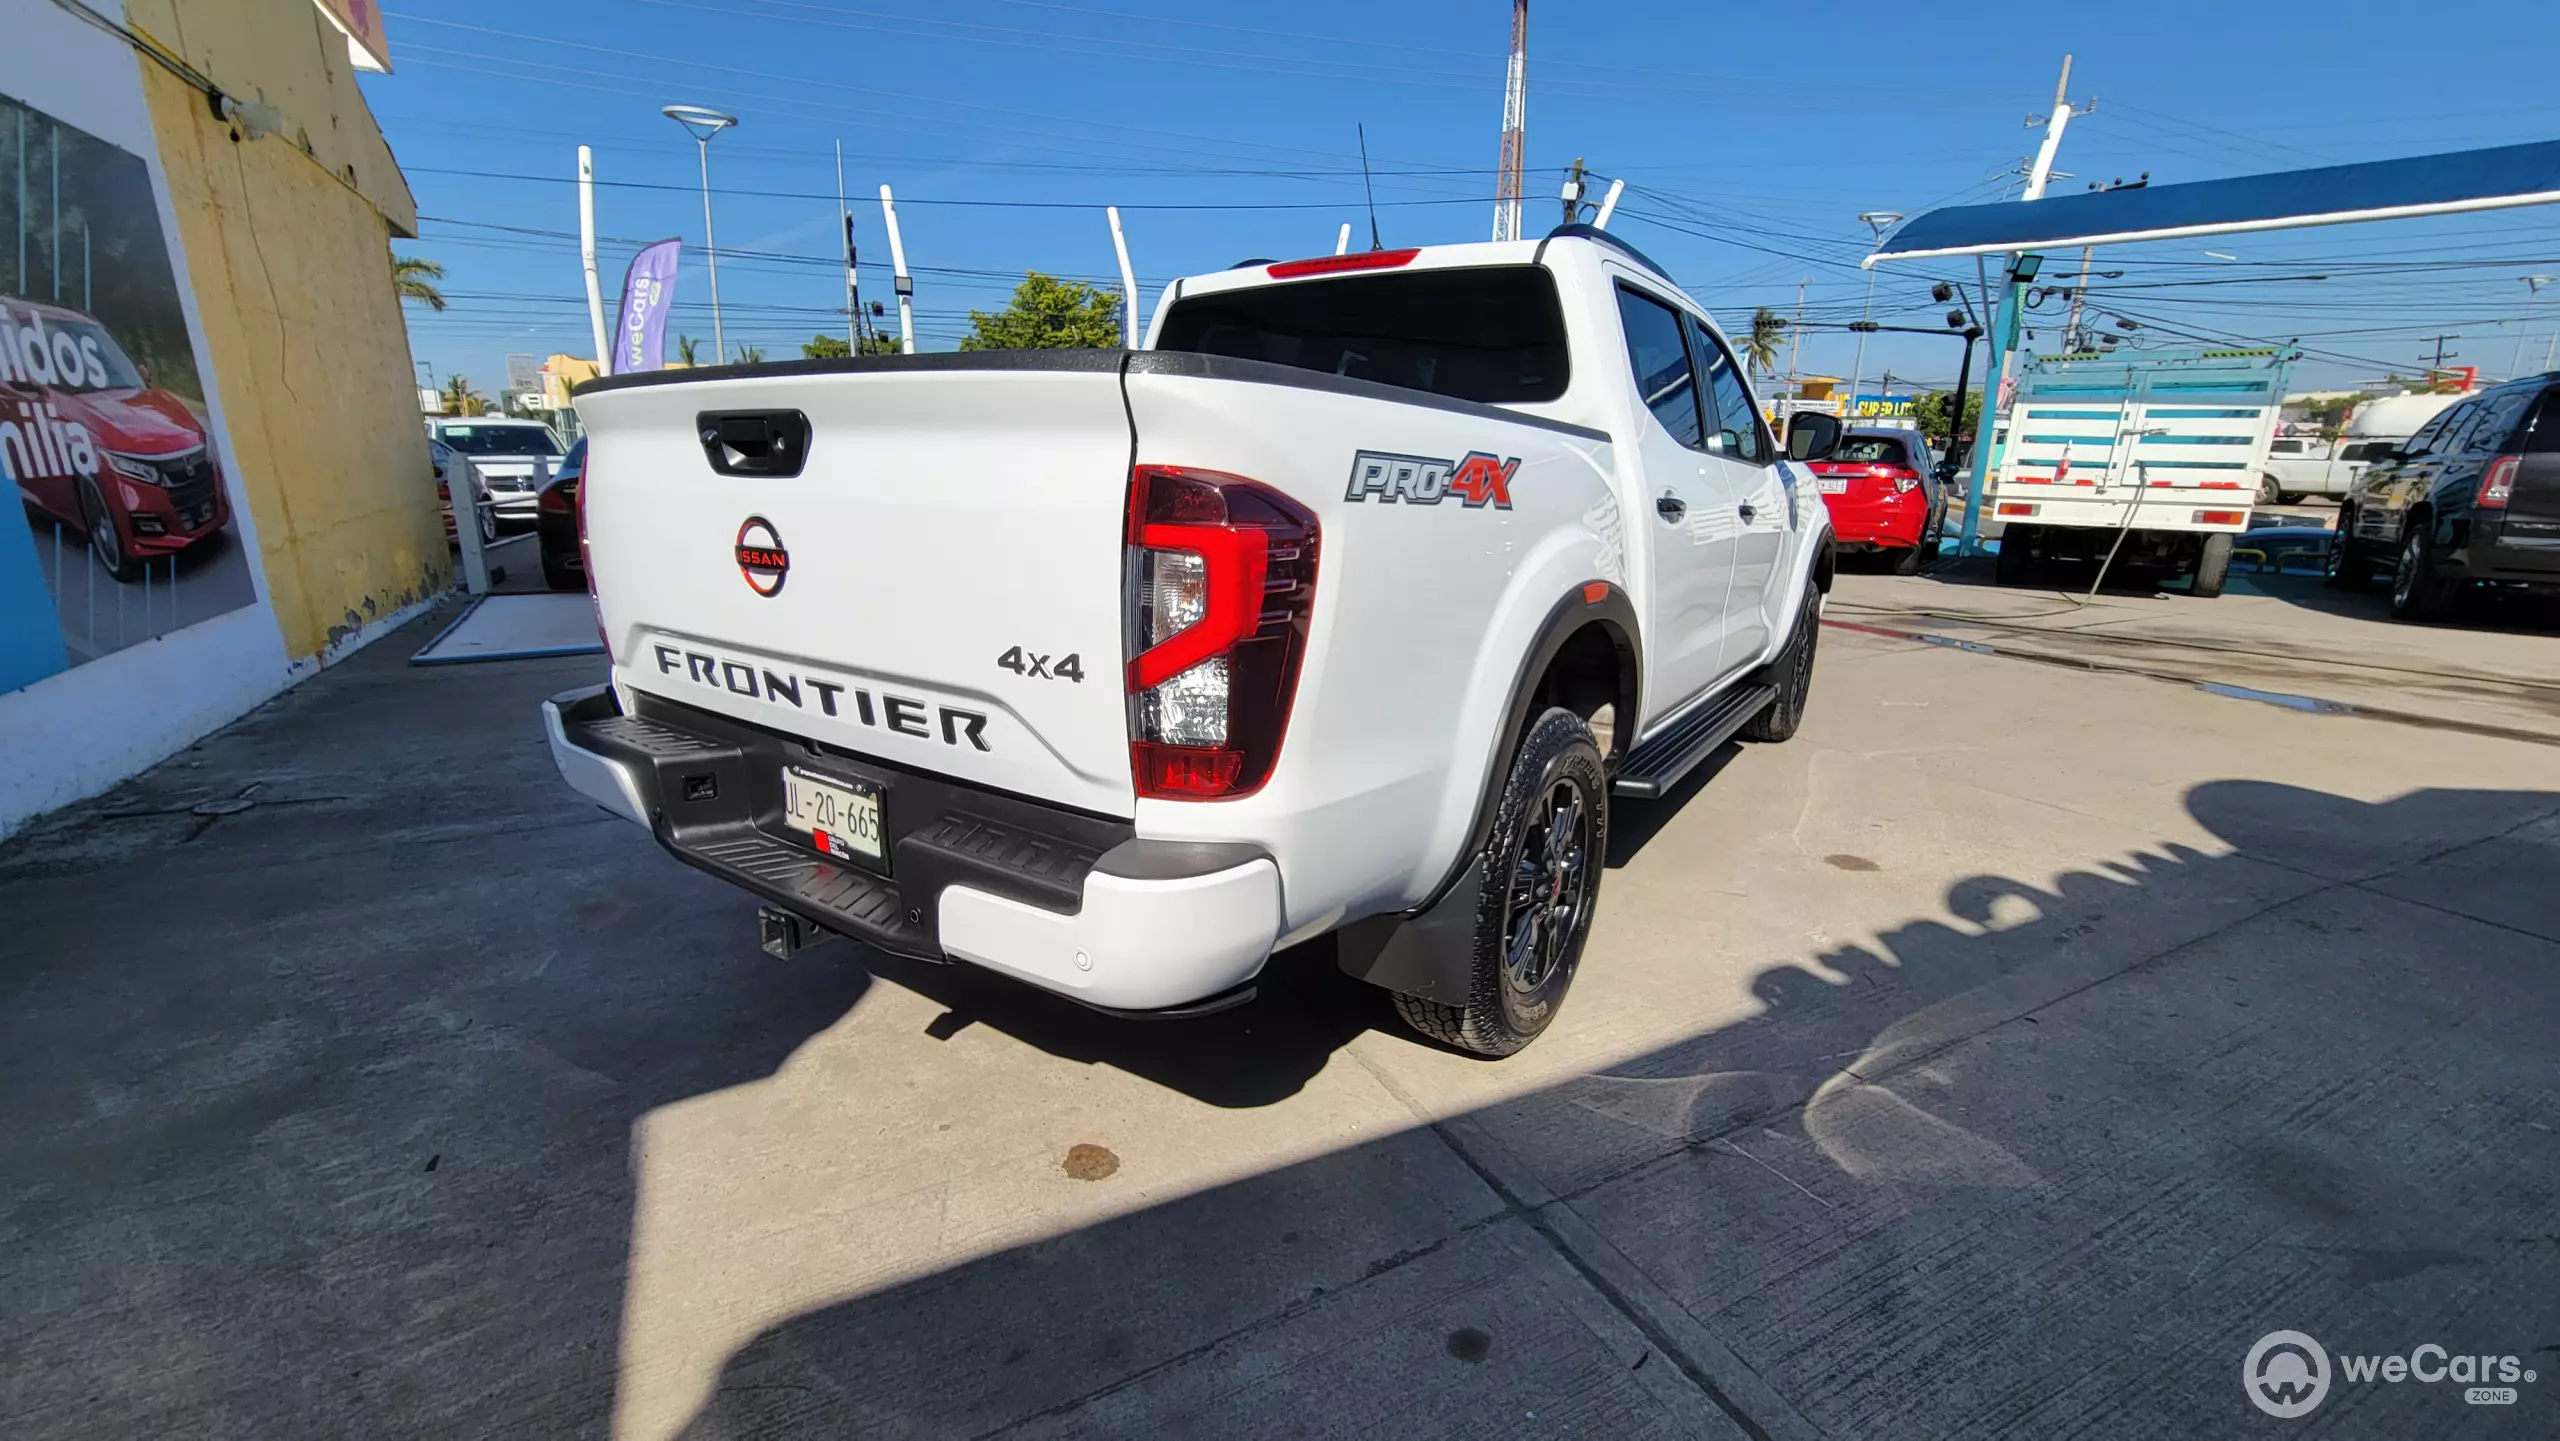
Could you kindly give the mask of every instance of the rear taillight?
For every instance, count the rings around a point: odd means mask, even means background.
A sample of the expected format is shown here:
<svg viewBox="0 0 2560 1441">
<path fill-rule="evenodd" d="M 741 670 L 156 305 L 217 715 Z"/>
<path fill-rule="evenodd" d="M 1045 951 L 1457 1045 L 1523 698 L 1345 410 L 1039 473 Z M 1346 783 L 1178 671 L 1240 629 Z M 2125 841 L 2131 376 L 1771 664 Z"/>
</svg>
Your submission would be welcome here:
<svg viewBox="0 0 2560 1441">
<path fill-rule="evenodd" d="M 1905 467 L 1886 465 L 1877 465 L 1871 468 L 1871 474 L 1878 478 L 1890 480 L 1897 494 L 1906 494 L 1919 486 L 1920 478 L 1917 473 Z"/>
<path fill-rule="evenodd" d="M 537 498 L 537 509 L 545 514 L 564 516 L 571 514 L 575 507 L 575 500 L 564 487 L 554 484 L 543 488 Z"/>
<path fill-rule="evenodd" d="M 575 483 L 573 500 L 580 565 L 595 616 L 600 639 L 605 645 L 609 661 L 613 658 L 610 638 L 602 618 L 600 602 L 597 595 L 597 576 L 588 539 L 587 514 L 587 496 L 593 468 L 591 462 L 583 467 Z"/>
<path fill-rule="evenodd" d="M 2202 525 L 2244 525 L 2247 518 L 2246 512 L 2234 510 L 2197 510 L 2192 513 L 2192 523 Z"/>
<path fill-rule="evenodd" d="M 1145 464 L 1133 471 L 1128 508 L 1128 661 L 1125 672 L 1136 792 L 1144 798 L 1206 800 L 1249 796 L 1268 779 L 1285 734 L 1308 634 L 1318 562 L 1318 524 L 1313 514 L 1268 487 L 1230 474 Z"/>
<path fill-rule="evenodd" d="M 2485 471 L 2475 498 L 2477 508 L 2503 510 L 2508 506 L 2521 460 L 2520 455 L 2506 455 L 2495 458 Z"/>
</svg>

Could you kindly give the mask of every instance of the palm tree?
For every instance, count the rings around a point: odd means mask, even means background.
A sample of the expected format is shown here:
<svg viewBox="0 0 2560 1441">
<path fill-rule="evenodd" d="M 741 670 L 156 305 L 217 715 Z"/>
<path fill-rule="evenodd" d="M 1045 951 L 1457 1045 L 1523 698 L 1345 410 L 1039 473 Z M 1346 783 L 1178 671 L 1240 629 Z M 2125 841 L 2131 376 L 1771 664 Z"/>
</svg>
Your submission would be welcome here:
<svg viewBox="0 0 2560 1441">
<path fill-rule="evenodd" d="M 396 294 L 404 300 L 418 300 L 434 311 L 441 312 L 447 308 L 447 300 L 432 282 L 443 278 L 445 271 L 440 263 L 421 257 L 394 257 L 392 269 Z"/>
<path fill-rule="evenodd" d="M 698 363 L 697 358 L 698 338 L 686 335 L 679 334 L 677 341 L 679 359 L 684 366 L 691 367 Z"/>
<path fill-rule="evenodd" d="M 737 364 L 754 364 L 763 363 L 764 353 L 761 347 L 742 346 L 737 353 Z"/>
<path fill-rule="evenodd" d="M 474 390 L 467 377 L 459 373 L 452 373 L 441 391 L 449 413 L 456 415 L 477 415 L 479 406 L 484 403 Z"/>
<path fill-rule="evenodd" d="M 1764 306 L 1754 312 L 1745 348 L 1747 362 L 1764 377 L 1772 372 L 1782 337 L 1788 325 L 1786 319 Z"/>
</svg>

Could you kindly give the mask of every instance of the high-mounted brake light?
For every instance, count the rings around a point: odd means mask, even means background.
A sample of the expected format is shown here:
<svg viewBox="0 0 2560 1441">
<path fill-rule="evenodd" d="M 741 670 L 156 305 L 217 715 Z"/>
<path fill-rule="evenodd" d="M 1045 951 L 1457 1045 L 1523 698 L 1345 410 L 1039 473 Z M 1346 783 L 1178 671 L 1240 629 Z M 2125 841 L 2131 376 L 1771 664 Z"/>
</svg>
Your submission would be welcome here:
<svg viewBox="0 0 2560 1441">
<path fill-rule="evenodd" d="M 1126 671 L 1133 772 L 1137 793 L 1145 798 L 1205 800 L 1249 796 L 1268 779 L 1285 734 L 1306 644 L 1317 572 L 1319 527 L 1312 513 L 1266 486 L 1231 475 L 1172 466 L 1140 465 L 1132 473 L 1128 515 L 1129 641 Z"/>
<path fill-rule="evenodd" d="M 2521 455 L 2504 455 L 2493 460 L 2484 473 L 2475 498 L 2477 508 L 2500 510 L 2507 508 L 2521 462 Z"/>
<path fill-rule="evenodd" d="M 1418 247 L 1337 255 L 1274 263 L 1267 267 L 1267 275 L 1275 280 L 1347 272 L 1400 267 L 1409 263 L 1419 254 Z"/>
</svg>

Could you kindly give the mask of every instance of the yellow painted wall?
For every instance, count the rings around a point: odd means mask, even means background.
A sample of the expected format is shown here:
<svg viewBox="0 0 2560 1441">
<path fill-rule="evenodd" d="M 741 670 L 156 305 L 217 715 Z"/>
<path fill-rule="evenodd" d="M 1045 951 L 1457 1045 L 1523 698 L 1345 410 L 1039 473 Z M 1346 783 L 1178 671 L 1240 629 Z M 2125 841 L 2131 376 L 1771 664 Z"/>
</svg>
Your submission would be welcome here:
<svg viewBox="0 0 2560 1441">
<path fill-rule="evenodd" d="M 320 656 L 361 626 L 451 585 L 451 562 L 442 533 L 401 307 L 391 284 L 389 245 L 395 223 L 407 231 L 415 212 L 387 216 L 379 204 L 405 205 L 409 196 L 395 169 L 361 188 L 363 143 L 351 115 L 380 150 L 380 136 L 345 75 L 345 41 L 332 30 L 306 34 L 317 13 L 307 0 L 186 0 L 183 36 L 146 31 L 224 85 L 245 94 L 252 41 L 271 37 L 276 47 L 256 59 L 270 83 L 261 88 L 292 122 L 284 135 L 247 141 L 213 116 L 203 94 L 155 63 L 138 58 L 230 443 L 229 461 L 242 481 L 279 625 L 291 657 Z M 338 117 L 323 127 L 335 150 L 296 143 L 325 109 Z M 157 6 L 138 2 L 128 8 L 139 30 Z"/>
</svg>

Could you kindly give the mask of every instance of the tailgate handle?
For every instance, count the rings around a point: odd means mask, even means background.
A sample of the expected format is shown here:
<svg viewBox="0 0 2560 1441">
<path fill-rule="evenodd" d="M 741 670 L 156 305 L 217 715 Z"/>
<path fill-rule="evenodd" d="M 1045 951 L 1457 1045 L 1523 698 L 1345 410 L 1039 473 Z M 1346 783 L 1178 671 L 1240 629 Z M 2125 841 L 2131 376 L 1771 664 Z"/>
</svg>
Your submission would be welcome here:
<svg viewBox="0 0 2560 1441">
<path fill-rule="evenodd" d="M 696 428 L 708 461 L 716 472 L 726 475 L 791 477 L 800 474 L 805 464 L 811 430 L 806 415 L 794 409 L 697 413 Z"/>
</svg>

